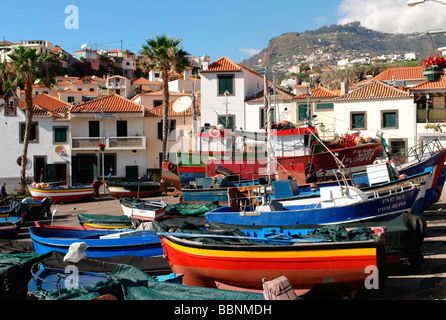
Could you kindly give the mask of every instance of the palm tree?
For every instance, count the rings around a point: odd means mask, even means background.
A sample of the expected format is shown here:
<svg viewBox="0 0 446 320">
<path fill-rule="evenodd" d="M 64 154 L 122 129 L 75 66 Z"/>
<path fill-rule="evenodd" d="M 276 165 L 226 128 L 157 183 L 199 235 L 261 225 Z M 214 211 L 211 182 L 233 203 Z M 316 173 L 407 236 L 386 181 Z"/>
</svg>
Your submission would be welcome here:
<svg viewBox="0 0 446 320">
<path fill-rule="evenodd" d="M 25 129 L 23 143 L 23 148 L 21 166 L 21 181 L 20 194 L 25 194 L 26 190 L 26 162 L 28 150 L 28 146 L 33 116 L 32 85 L 37 82 L 49 87 L 54 83 L 54 79 L 50 77 L 47 69 L 45 65 L 46 61 L 51 58 L 49 55 L 38 54 L 37 49 L 27 48 L 19 46 L 9 55 L 10 61 L 5 60 L 0 66 L 0 73 L 4 76 L 3 89 L 14 88 L 18 86 L 23 86 L 25 93 Z"/>
<path fill-rule="evenodd" d="M 187 57 L 190 54 L 183 50 L 181 43 L 182 39 L 175 40 L 164 34 L 148 40 L 146 40 L 146 45 L 142 45 L 141 54 L 147 56 L 144 66 L 147 71 L 159 68 L 162 72 L 163 106 L 163 161 L 167 160 L 168 119 L 169 93 L 168 83 L 169 79 L 169 72 L 173 72 L 182 73 L 189 63 Z"/>
</svg>

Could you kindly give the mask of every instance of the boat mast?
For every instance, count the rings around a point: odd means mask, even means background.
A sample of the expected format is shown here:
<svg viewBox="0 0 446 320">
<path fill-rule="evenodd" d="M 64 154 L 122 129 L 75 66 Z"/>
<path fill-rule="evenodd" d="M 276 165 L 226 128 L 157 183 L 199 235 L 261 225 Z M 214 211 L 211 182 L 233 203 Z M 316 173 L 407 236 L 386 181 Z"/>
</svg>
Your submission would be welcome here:
<svg viewBox="0 0 446 320">
<path fill-rule="evenodd" d="M 271 144 L 270 146 L 271 140 L 271 111 L 269 106 L 268 85 L 266 76 L 266 72 L 265 71 L 264 78 L 264 103 L 266 111 L 267 124 L 266 128 L 267 136 L 267 168 L 268 184 L 271 184 L 271 161 L 270 150 Z"/>
</svg>

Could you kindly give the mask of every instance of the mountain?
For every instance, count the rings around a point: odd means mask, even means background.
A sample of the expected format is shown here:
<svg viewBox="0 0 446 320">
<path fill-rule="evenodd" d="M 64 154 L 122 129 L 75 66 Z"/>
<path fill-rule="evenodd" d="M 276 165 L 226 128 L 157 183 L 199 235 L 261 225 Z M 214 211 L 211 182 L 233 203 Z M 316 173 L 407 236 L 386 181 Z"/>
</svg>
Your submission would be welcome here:
<svg viewBox="0 0 446 320">
<path fill-rule="evenodd" d="M 301 33 L 295 32 L 286 33 L 271 39 L 267 47 L 258 54 L 243 61 L 240 64 L 262 73 L 266 68 L 276 74 L 283 74 L 285 70 L 293 65 L 313 63 L 322 67 L 329 65 L 336 66 L 337 61 L 343 59 L 367 56 L 371 58 L 387 54 L 404 54 L 408 52 L 415 52 L 420 54 L 420 60 L 437 52 L 437 48 L 446 46 L 446 35 L 437 35 L 433 36 L 422 33 L 404 34 L 391 34 L 368 29 L 361 26 L 359 22 L 353 22 L 348 24 L 325 26 L 314 30 Z"/>
</svg>

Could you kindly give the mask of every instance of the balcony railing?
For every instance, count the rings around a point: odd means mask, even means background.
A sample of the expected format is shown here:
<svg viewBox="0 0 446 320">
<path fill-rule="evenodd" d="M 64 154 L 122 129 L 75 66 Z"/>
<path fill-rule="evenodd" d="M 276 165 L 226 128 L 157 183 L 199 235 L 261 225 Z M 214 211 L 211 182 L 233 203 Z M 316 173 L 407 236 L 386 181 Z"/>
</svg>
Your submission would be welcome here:
<svg viewBox="0 0 446 320">
<path fill-rule="evenodd" d="M 446 122 L 446 108 L 429 108 L 428 111 L 428 117 L 427 119 L 426 109 L 424 108 L 422 109 L 417 109 L 417 123 L 431 123 Z"/>
<path fill-rule="evenodd" d="M 138 137 L 110 137 L 106 139 L 105 146 L 105 150 L 137 150 L 146 149 L 146 136 L 140 136 Z M 99 149 L 98 144 L 101 143 L 102 139 L 98 137 L 77 137 L 72 139 L 72 150 L 95 150 Z"/>
</svg>

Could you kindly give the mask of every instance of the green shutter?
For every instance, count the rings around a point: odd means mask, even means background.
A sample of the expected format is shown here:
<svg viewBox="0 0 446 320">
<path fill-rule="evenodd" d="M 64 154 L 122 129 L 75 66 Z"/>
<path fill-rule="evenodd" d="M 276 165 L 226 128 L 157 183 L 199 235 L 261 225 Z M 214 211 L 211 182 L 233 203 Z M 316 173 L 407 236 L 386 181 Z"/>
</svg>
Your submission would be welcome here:
<svg viewBox="0 0 446 320">
<path fill-rule="evenodd" d="M 220 95 L 224 95 L 227 90 L 229 93 L 230 94 L 234 94 L 234 76 L 232 75 L 226 75 L 224 76 L 219 76 L 218 79 L 218 86 L 219 84 L 218 90 L 218 94 Z"/>
<path fill-rule="evenodd" d="M 352 114 L 352 129 L 356 129 L 365 128 L 365 118 L 364 114 Z"/>
<path fill-rule="evenodd" d="M 317 109 L 320 110 L 333 110 L 334 108 L 334 104 L 332 103 L 318 103 L 317 105 Z"/>
<path fill-rule="evenodd" d="M 66 128 L 54 128 L 54 132 L 55 138 L 54 136 L 55 142 L 59 142 L 62 143 L 67 142 L 67 132 Z"/>
<path fill-rule="evenodd" d="M 311 118 L 311 114 L 309 112 L 309 106 L 306 104 L 301 104 L 303 105 L 299 105 L 298 108 L 299 121 L 303 121 Z"/>
<path fill-rule="evenodd" d="M 383 128 L 396 128 L 397 126 L 397 116 L 395 112 L 390 112 L 388 113 L 383 113 Z"/>
<path fill-rule="evenodd" d="M 228 116 L 228 125 L 226 125 L 226 116 L 224 115 L 220 116 L 218 116 L 218 124 L 220 124 L 224 126 L 226 128 L 230 129 L 234 129 L 234 116 Z"/>
</svg>

